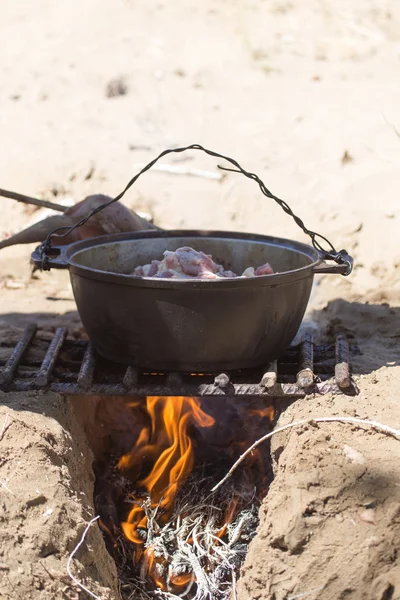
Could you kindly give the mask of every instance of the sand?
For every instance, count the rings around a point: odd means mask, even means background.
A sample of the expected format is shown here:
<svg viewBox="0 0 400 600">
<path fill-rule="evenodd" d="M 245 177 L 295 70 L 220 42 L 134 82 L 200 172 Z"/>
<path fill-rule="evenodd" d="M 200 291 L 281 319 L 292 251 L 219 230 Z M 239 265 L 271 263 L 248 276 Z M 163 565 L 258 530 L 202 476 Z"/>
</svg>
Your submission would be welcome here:
<svg viewBox="0 0 400 600">
<path fill-rule="evenodd" d="M 400 54 L 400 5 L 394 0 L 363 2 L 336 0 L 294 2 L 206 1 L 197 5 L 181 0 L 172 3 L 116 0 L 59 3 L 21 0 L 2 9 L 0 119 L 0 187 L 55 201 L 77 201 L 92 193 L 117 194 L 140 167 L 168 147 L 198 143 L 237 159 L 244 167 L 257 173 L 274 193 L 288 201 L 307 226 L 327 236 L 338 249 L 345 248 L 356 258 L 352 276 L 318 276 L 305 323 L 327 337 L 342 329 L 355 338 L 362 352 L 353 362 L 361 394 L 355 398 L 321 397 L 295 402 L 283 412 L 278 424 L 313 416 L 346 415 L 372 418 L 400 429 L 398 402 L 400 391 L 400 278 L 399 221 L 400 85 L 397 77 Z M 399 563 L 396 546 L 400 530 L 400 443 L 384 435 L 339 424 L 328 424 L 276 436 L 271 447 L 276 476 L 262 508 L 259 532 L 250 549 L 238 586 L 238 599 L 286 600 L 290 598 L 394 600 L 400 598 Z M 91 459 L 84 442 L 83 425 L 70 402 L 54 396 L 21 398 L 0 396 L 0 424 L 8 413 L 12 422 L 0 443 L 0 478 L 15 495 L 2 486 L 1 596 L 7 599 L 81 598 L 66 576 L 65 563 L 93 512 L 92 498 L 87 497 L 87 512 L 77 494 L 91 492 L 81 473 L 90 471 Z M 295 224 L 272 200 L 262 197 L 256 184 L 232 173 L 220 180 L 154 171 L 143 176 L 123 200 L 130 207 L 151 212 L 159 226 L 251 231 L 308 241 Z M 0 250 L 0 327 L 3 332 L 35 319 L 49 329 L 62 322 L 80 329 L 67 273 L 51 271 L 30 279 L 29 258 L 33 245 Z M 92 530 L 88 549 L 74 563 L 97 594 L 116 599 L 115 574 L 97 529 Z M 0 239 L 45 215 L 1 197 Z M 217 172 L 218 161 L 194 152 L 161 160 L 176 167 Z M 68 458 L 68 449 L 86 454 L 80 465 Z M 45 498 L 37 503 L 36 488 Z M 42 516 L 50 506 L 54 514 Z"/>
</svg>

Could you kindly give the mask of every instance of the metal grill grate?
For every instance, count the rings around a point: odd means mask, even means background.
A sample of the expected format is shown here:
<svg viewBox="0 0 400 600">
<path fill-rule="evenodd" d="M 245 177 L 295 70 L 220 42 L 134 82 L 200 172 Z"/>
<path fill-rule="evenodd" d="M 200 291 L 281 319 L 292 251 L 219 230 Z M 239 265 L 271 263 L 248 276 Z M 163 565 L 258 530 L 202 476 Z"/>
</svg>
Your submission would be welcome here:
<svg viewBox="0 0 400 600">
<path fill-rule="evenodd" d="M 44 341 L 37 335 L 37 326 L 33 324 L 26 327 L 21 338 L 7 360 L 0 361 L 0 389 L 4 391 L 18 391 L 47 390 L 67 395 L 208 396 L 248 396 L 303 397 L 309 394 L 342 393 L 355 396 L 357 389 L 351 377 L 349 361 L 350 350 L 347 338 L 342 335 L 337 337 L 334 344 L 315 345 L 311 336 L 307 334 L 299 346 L 290 346 L 284 355 L 264 368 L 250 369 L 231 372 L 194 374 L 173 372 L 150 372 L 120 365 L 97 356 L 93 349 L 91 342 L 67 339 L 66 328 L 58 328 L 44 351 L 44 356 L 32 351 L 39 339 L 43 348 Z"/>
</svg>

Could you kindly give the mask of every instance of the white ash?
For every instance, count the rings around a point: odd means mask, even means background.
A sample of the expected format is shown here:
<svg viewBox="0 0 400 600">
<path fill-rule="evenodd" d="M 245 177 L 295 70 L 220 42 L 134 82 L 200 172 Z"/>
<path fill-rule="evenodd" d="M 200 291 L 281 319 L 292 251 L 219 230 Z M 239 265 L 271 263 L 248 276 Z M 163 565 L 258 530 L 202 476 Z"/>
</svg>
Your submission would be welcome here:
<svg viewBox="0 0 400 600">
<path fill-rule="evenodd" d="M 255 533 L 258 522 L 258 503 L 255 498 L 254 488 L 238 489 L 237 483 L 227 487 L 219 494 L 202 494 L 201 489 L 209 489 L 209 479 L 184 486 L 185 490 L 176 500 L 173 514 L 168 523 L 161 526 L 157 523 L 159 507 L 150 508 L 150 498 L 144 500 L 142 505 L 148 519 L 147 534 L 144 544 L 144 549 L 151 549 L 156 560 L 158 559 L 157 575 L 163 577 L 167 586 L 167 590 L 155 589 L 147 570 L 147 565 L 143 563 L 137 567 L 138 574 L 131 581 L 130 595 L 124 594 L 124 598 L 129 598 L 134 588 L 136 600 L 155 600 L 185 598 L 189 600 L 229 600 L 232 596 L 232 587 L 247 552 L 248 545 Z M 236 499 L 243 508 L 233 518 L 223 531 L 224 518 L 229 506 Z M 186 585 L 178 587 L 173 583 L 175 577 L 185 574 L 190 578 Z"/>
</svg>

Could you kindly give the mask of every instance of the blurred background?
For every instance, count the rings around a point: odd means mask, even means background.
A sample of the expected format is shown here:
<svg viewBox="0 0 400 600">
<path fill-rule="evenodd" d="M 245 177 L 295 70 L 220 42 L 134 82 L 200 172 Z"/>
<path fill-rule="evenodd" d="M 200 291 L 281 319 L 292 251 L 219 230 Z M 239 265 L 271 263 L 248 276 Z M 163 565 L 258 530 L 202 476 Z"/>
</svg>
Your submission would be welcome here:
<svg viewBox="0 0 400 600">
<path fill-rule="evenodd" d="M 395 0 L 308 0 L 293 2 L 282 0 L 205 0 L 199 4 L 188 0 L 70 0 L 66 2 L 20 0 L 3 6 L 0 45 L 0 154 L 0 187 L 58 202 L 77 201 L 92 193 L 118 194 L 138 169 L 166 148 L 197 143 L 237 159 L 245 168 L 256 172 L 273 192 L 286 200 L 309 226 L 329 237 L 338 250 L 345 245 L 358 261 L 351 281 L 342 279 L 335 286 L 352 286 L 361 294 L 385 282 L 390 290 L 399 289 L 400 273 L 399 227 L 400 141 L 400 3 Z M 307 240 L 290 218 L 270 200 L 261 195 L 257 185 L 232 172 L 221 177 L 216 160 L 196 152 L 164 158 L 160 168 L 172 168 L 172 172 L 152 171 L 143 176 L 123 199 L 127 206 L 153 214 L 156 224 L 166 228 L 189 227 L 251 231 Z M 0 240 L 39 218 L 42 210 L 32 215 L 32 208 L 1 198 Z M 28 265 L 31 246 L 0 250 L 0 276 L 29 275 Z"/>
<path fill-rule="evenodd" d="M 357 397 L 310 395 L 284 411 L 281 424 L 334 414 L 371 419 L 399 428 L 400 354 L 400 0 L 2 0 L 0 12 L 0 188 L 70 206 L 91 194 L 117 195 L 140 169 L 164 150 L 196 143 L 236 159 L 244 168 L 257 173 L 273 193 L 287 201 L 308 227 L 326 236 L 338 250 L 346 248 L 356 261 L 351 277 L 318 275 L 299 337 L 307 328 L 326 342 L 343 331 L 361 350 L 351 359 L 361 393 Z M 258 541 L 246 560 L 244 585 L 237 598 L 264 597 L 270 590 L 274 598 L 321 597 L 371 600 L 399 598 L 398 567 L 400 459 L 395 440 L 331 423 L 322 429 L 303 430 L 271 446 L 276 477 L 261 515 Z M 50 395 L 0 393 L 1 484 L 3 517 L 2 571 L 12 599 L 77 597 L 66 584 L 65 565 L 90 507 L 93 490 L 90 469 L 92 458 L 79 424 L 96 413 L 93 429 L 104 444 L 103 421 L 118 405 L 101 412 L 96 397 L 90 405 L 78 398 L 74 417 L 73 405 Z M 290 217 L 253 182 L 238 174 L 219 171 L 218 160 L 193 151 L 164 157 L 155 169 L 144 174 L 122 199 L 126 206 L 149 215 L 159 227 L 219 229 L 267 234 L 311 243 Z M 0 349 L 4 358 L 25 325 L 37 322 L 43 339 L 50 339 L 57 326 L 67 327 L 69 338 L 81 339 L 85 333 L 76 310 L 68 271 L 31 272 L 30 256 L 37 243 L 0 249 Z M 0 241 L 52 213 L 0 196 Z M 94 588 L 97 569 L 106 583 L 110 567 L 95 540 L 77 555 L 89 587 Z M 221 422 L 231 428 L 229 413 Z"/>
</svg>

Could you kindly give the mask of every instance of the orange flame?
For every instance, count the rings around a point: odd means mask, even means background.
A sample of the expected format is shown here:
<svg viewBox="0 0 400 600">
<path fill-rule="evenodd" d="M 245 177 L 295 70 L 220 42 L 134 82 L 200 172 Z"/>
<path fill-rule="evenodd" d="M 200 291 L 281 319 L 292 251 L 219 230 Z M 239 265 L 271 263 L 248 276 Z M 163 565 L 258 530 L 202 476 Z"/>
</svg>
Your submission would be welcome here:
<svg viewBox="0 0 400 600">
<path fill-rule="evenodd" d="M 158 506 L 157 521 L 161 524 L 166 523 L 172 514 L 176 495 L 194 467 L 194 448 L 189 432 L 190 426 L 211 427 L 216 421 L 203 411 L 199 399 L 188 397 L 160 397 L 152 396 L 146 398 L 146 405 L 149 422 L 142 429 L 131 451 L 120 458 L 118 468 L 135 481 L 138 487 L 148 491 L 152 510 Z M 155 553 L 153 546 L 146 547 L 144 534 L 148 520 L 142 504 L 140 494 L 129 495 L 133 504 L 126 518 L 121 524 L 124 536 L 135 544 L 135 562 L 141 561 L 141 576 L 148 574 L 159 589 L 167 591 L 166 578 L 167 565 L 164 558 Z M 220 539 L 225 535 L 237 512 L 240 502 L 238 497 L 233 497 L 223 517 L 222 523 L 217 535 Z M 175 573 L 168 569 L 169 584 L 176 588 L 181 588 L 189 584 L 196 576 L 192 573 Z M 244 417 L 256 417 L 260 420 L 267 417 L 272 421 L 274 414 L 273 405 L 260 408 L 246 407 Z M 253 465 L 259 464 L 258 472 L 262 473 L 264 469 L 263 457 L 260 450 L 256 449 L 247 460 Z M 243 451 L 248 447 L 247 439 L 235 440 L 235 449 Z M 134 410 L 140 410 L 141 402 L 134 400 L 128 405 Z M 194 540 L 188 539 L 189 545 Z"/>
<path fill-rule="evenodd" d="M 236 495 L 230 503 L 225 513 L 223 521 L 223 525 L 217 533 L 217 538 L 222 538 L 225 534 L 228 528 L 228 525 L 230 525 L 234 518 L 236 509 L 239 503 L 239 499 Z"/>
<path fill-rule="evenodd" d="M 190 583 L 190 582 L 193 578 L 193 574 L 191 573 L 185 573 L 177 575 L 172 573 L 169 573 L 169 579 L 171 584 L 176 587 L 180 587 L 185 586 Z"/>
<path fill-rule="evenodd" d="M 143 541 L 138 532 L 137 529 L 142 520 L 144 516 L 144 510 L 138 506 L 135 506 L 129 513 L 127 521 L 121 523 L 122 530 L 127 539 L 137 544 L 143 544 Z"/>
<path fill-rule="evenodd" d="M 271 405 L 272 406 L 267 406 L 262 409 L 258 409 L 252 408 L 247 411 L 248 416 L 257 416 L 262 418 L 267 417 L 272 421 L 274 417 L 275 413 L 274 407 Z"/>
<path fill-rule="evenodd" d="M 158 564 L 159 564 L 154 555 L 154 551 L 153 547 L 150 547 L 145 550 L 143 557 L 143 565 L 142 569 L 149 573 L 157 587 L 163 591 L 167 591 L 167 586 L 165 582 L 162 577 L 158 574 L 157 570 Z"/>
<path fill-rule="evenodd" d="M 202 411 L 199 400 L 191 397 L 147 397 L 147 410 L 151 423 L 151 427 L 144 427 L 131 451 L 119 459 L 118 468 L 128 473 L 133 471 L 139 475 L 151 462 L 151 469 L 148 475 L 138 480 L 138 486 L 145 488 L 150 495 L 152 507 L 159 505 L 163 510 L 162 520 L 167 520 L 173 509 L 176 494 L 194 467 L 194 455 L 192 441 L 188 433 L 189 426 L 208 427 L 212 426 L 215 420 Z M 143 555 L 146 564 L 145 568 L 159 587 L 164 588 L 163 580 L 155 574 L 156 565 L 153 551 L 149 548 L 143 552 L 143 542 L 138 529 L 146 527 L 147 521 L 144 510 L 136 504 L 130 511 L 126 520 L 121 524 L 124 535 L 130 540 L 141 547 L 141 551 L 136 553 L 136 558 Z M 186 581 L 185 576 L 178 581 Z M 136 408 L 136 402 L 131 405 Z"/>
</svg>

